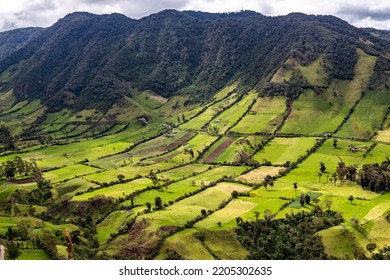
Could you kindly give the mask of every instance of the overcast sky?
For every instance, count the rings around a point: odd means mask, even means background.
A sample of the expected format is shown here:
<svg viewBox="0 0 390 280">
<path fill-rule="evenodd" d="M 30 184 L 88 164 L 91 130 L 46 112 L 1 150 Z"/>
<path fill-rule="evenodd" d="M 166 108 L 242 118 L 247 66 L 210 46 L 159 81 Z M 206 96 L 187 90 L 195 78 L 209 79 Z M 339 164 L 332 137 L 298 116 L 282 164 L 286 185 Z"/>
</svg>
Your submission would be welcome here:
<svg viewBox="0 0 390 280">
<path fill-rule="evenodd" d="M 67 14 L 76 11 L 87 11 L 92 13 L 101 14 L 117 12 L 132 18 L 137 19 L 165 9 L 188 10 L 192 10 L 212 12 L 229 12 L 243 10 L 253 10 L 261 13 L 265 15 L 284 15 L 293 12 L 301 12 L 309 14 L 334 15 L 339 17 L 358 27 L 372 27 L 390 30 L 390 0 L 66 0 L 12 0 L 12 1 L 0 1 L 0 31 L 23 27 L 37 26 L 46 27 L 51 25 Z"/>
</svg>

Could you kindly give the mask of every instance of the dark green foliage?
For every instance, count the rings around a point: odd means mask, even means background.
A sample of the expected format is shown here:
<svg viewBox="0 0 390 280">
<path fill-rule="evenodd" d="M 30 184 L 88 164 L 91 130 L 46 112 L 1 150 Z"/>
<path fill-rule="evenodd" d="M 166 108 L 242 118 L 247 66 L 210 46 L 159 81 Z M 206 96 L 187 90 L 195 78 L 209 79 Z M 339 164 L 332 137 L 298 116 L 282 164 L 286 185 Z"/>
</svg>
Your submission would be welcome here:
<svg viewBox="0 0 390 280">
<path fill-rule="evenodd" d="M 6 147 L 10 149 L 14 149 L 16 148 L 13 137 L 8 129 L 8 128 L 3 125 L 0 128 L 0 144 L 2 144 Z"/>
<path fill-rule="evenodd" d="M 325 252 L 321 239 L 316 233 L 321 230 L 340 224 L 344 220 L 339 213 L 331 211 L 323 211 L 318 208 L 310 213 L 302 212 L 295 214 L 288 215 L 283 219 L 262 219 L 251 222 L 240 222 L 236 230 L 239 240 L 249 252 L 249 259 L 266 259 L 270 260 L 277 259 L 328 259 L 329 257 Z"/>
<path fill-rule="evenodd" d="M 213 14 L 167 10 L 138 20 L 133 20 L 118 14 L 98 16 L 86 13 L 73 13 L 60 20 L 50 28 L 40 30 L 29 36 L 22 47 L 6 56 L 0 65 L 0 73 L 24 60 L 23 66 L 16 70 L 11 81 L 5 85 L 3 90 L 13 88 L 18 98 L 23 99 L 27 96 L 29 100 L 40 98 L 53 112 L 69 106 L 76 110 L 87 108 L 95 108 L 104 111 L 124 96 L 131 96 L 129 89 L 130 84 L 141 90 L 149 89 L 163 96 L 168 97 L 178 94 L 191 94 L 190 102 L 203 101 L 225 86 L 240 79 L 237 93 L 245 92 L 252 88 L 261 89 L 288 57 L 292 57 L 304 65 L 308 64 L 321 54 L 325 54 L 325 58 L 330 66 L 327 70 L 332 78 L 349 79 L 353 78 L 357 55 L 354 48 L 358 47 L 372 53 L 376 52 L 359 41 L 362 36 L 379 45 L 371 47 L 383 48 L 387 45 L 368 33 L 353 27 L 334 17 L 320 17 L 296 14 L 278 17 L 266 17 L 258 13 L 245 11 L 231 14 Z M 265 92 L 273 95 L 281 93 L 295 99 L 307 85 L 298 71 L 288 83 L 279 85 L 266 85 Z M 0 35 L 0 54 L 3 43 Z"/>
<path fill-rule="evenodd" d="M 365 164 L 359 172 L 359 177 L 358 182 L 364 189 L 368 189 L 375 192 L 382 192 L 390 190 L 390 161 L 386 160 L 380 165 L 376 163 L 372 164 Z"/>
<path fill-rule="evenodd" d="M 20 254 L 20 252 L 18 246 L 16 242 L 11 241 L 7 243 L 7 251 L 8 259 L 13 260 L 15 260 Z"/>
<path fill-rule="evenodd" d="M 387 246 L 383 248 L 384 249 L 379 250 L 379 252 L 372 255 L 372 259 L 377 260 L 390 260 L 390 246 Z"/>
<path fill-rule="evenodd" d="M 382 56 L 381 55 L 378 59 L 374 68 L 373 74 L 371 75 L 368 86 L 371 89 L 375 90 L 386 89 L 390 88 L 390 59 L 387 59 Z"/>
</svg>

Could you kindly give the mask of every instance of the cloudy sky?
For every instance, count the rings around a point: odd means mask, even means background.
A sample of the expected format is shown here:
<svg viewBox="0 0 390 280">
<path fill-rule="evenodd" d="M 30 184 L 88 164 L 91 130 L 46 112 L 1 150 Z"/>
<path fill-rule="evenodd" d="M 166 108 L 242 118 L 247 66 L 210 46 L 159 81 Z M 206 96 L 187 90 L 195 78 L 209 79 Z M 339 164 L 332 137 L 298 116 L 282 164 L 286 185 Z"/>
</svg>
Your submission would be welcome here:
<svg viewBox="0 0 390 280">
<path fill-rule="evenodd" d="M 265 15 L 283 15 L 293 12 L 301 12 L 311 14 L 334 15 L 344 19 L 356 26 L 363 27 L 372 27 L 390 30 L 390 0 L 69 0 L 65 1 L 61 0 L 12 0 L 12 1 L 0 1 L 0 31 L 23 27 L 34 26 L 48 27 L 67 14 L 76 11 L 86 11 L 98 14 L 112 13 L 116 12 L 124 14 L 129 17 L 137 19 L 165 9 L 194 10 L 212 12 L 229 12 L 243 10 L 253 10 L 261 13 Z"/>
</svg>

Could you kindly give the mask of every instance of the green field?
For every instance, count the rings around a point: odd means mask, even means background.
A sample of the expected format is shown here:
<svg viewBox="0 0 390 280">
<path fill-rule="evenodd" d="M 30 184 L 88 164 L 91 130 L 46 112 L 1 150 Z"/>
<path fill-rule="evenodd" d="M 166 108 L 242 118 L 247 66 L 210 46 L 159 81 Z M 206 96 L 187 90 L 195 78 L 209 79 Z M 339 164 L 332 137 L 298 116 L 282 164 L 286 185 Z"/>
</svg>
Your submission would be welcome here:
<svg viewBox="0 0 390 280">
<path fill-rule="evenodd" d="M 386 113 L 389 106 L 388 105 L 390 102 L 390 91 L 383 90 L 383 91 L 367 91 L 363 97 L 357 105 L 353 113 L 347 121 L 337 133 L 336 135 L 340 137 L 370 138 L 380 127 L 382 121 Z"/>
<path fill-rule="evenodd" d="M 367 55 L 362 51 L 358 49 L 359 59 L 355 67 L 355 78 L 351 81 L 334 80 L 324 92 L 317 94 L 312 90 L 305 90 L 301 96 L 293 104 L 293 109 L 291 114 L 287 120 L 285 125 L 282 129 L 283 133 L 305 134 L 312 135 L 317 135 L 326 132 L 333 132 L 347 115 L 349 110 L 359 99 L 363 90 L 365 89 L 371 73 L 376 61 L 375 57 Z"/>
<path fill-rule="evenodd" d="M 300 138 L 296 137 L 292 138 L 281 138 L 277 137 L 269 143 L 261 150 L 252 157 L 259 162 L 269 161 L 273 164 L 283 164 L 287 162 L 294 162 L 301 156 L 305 155 L 310 148 L 313 147 L 316 142 L 316 139 L 311 137 L 304 137 Z"/>
<path fill-rule="evenodd" d="M 245 134 L 250 134 L 262 132 L 268 132 L 270 133 L 274 131 L 276 127 L 281 121 L 283 113 L 285 109 L 285 99 L 281 97 L 258 97 L 256 102 L 251 109 L 238 124 L 231 129 L 231 131 L 240 133 Z"/>
</svg>

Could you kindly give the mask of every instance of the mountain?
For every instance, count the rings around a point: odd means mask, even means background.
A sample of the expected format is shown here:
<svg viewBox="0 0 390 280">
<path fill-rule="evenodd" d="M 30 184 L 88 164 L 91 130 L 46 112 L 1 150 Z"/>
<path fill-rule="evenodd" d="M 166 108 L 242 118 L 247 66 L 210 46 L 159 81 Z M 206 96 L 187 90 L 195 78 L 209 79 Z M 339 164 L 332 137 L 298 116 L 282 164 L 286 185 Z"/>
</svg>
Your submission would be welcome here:
<svg viewBox="0 0 390 280">
<path fill-rule="evenodd" d="M 141 90 L 150 90 L 166 98 L 176 95 L 188 95 L 191 103 L 203 100 L 228 84 L 239 81 L 238 91 L 244 92 L 253 88 L 261 90 L 290 56 L 305 66 L 320 55 L 324 55 L 329 67 L 330 78 L 352 79 L 357 58 L 356 48 L 361 48 L 367 53 L 378 56 L 389 48 L 389 43 L 368 31 L 353 27 L 343 20 L 330 16 L 314 16 L 296 13 L 285 16 L 269 17 L 250 11 L 244 11 L 236 13 L 216 14 L 190 11 L 180 12 L 173 10 L 166 10 L 135 21 L 120 14 L 100 15 L 79 12 L 68 15 L 49 28 L 17 30 L 0 34 L 0 72 L 9 78 L 2 81 L 0 90 L 6 92 L 12 88 L 17 101 L 40 99 L 53 112 L 69 106 L 77 111 L 87 108 L 95 108 L 104 112 L 125 96 L 131 97 L 128 84 Z"/>
<path fill-rule="evenodd" d="M 18 29 L 0 33 L 0 60 L 3 60 L 7 56 L 20 49 L 24 47 L 32 40 L 38 36 L 43 29 L 41 28 L 21 28 L 23 29 Z"/>
</svg>

